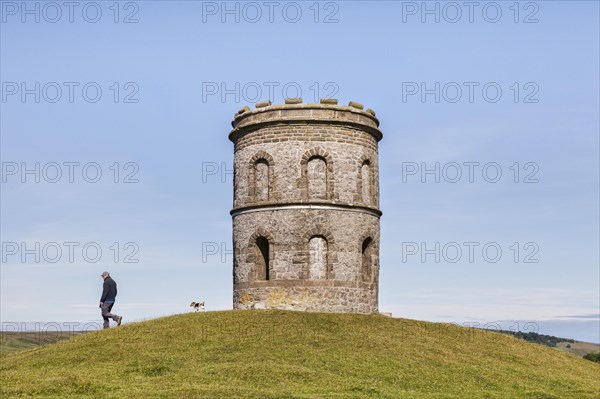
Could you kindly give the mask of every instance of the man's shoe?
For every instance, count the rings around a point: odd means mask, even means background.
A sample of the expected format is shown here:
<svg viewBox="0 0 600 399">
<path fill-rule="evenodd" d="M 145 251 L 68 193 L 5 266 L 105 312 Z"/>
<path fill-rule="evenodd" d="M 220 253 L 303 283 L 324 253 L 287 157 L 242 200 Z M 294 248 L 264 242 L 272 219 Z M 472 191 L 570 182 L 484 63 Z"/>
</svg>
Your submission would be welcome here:
<svg viewBox="0 0 600 399">
<path fill-rule="evenodd" d="M 117 326 L 120 326 L 123 318 L 122 316 L 118 316 L 117 322 Z"/>
</svg>

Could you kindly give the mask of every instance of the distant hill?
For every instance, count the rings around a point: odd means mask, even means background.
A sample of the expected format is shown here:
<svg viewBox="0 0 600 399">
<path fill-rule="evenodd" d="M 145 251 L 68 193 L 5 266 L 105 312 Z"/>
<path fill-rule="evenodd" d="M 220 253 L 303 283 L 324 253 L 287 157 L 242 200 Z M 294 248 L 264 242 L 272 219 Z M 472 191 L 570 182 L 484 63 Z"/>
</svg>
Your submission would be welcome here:
<svg viewBox="0 0 600 399">
<path fill-rule="evenodd" d="M 600 351 L 600 345 L 592 343 L 577 341 L 572 339 L 556 337 L 555 336 L 540 334 L 532 332 L 516 332 L 505 330 L 495 330 L 502 333 L 508 334 L 520 339 L 554 348 L 582 357 L 589 353 Z"/>
<path fill-rule="evenodd" d="M 600 364 L 504 334 L 443 324 L 392 318 L 376 315 L 336 314 L 272 311 L 221 311 L 171 316 L 86 334 L 39 348 L 3 356 L 0 368 L 0 393 L 2 397 L 143 398 L 431 398 L 600 398 Z"/>
<path fill-rule="evenodd" d="M 0 355 L 4 355 L 21 351 L 35 348 L 41 345 L 45 345 L 68 339 L 82 334 L 82 331 L 57 332 L 59 331 L 29 331 L 31 332 L 26 331 L 22 332 L 0 332 Z"/>
</svg>

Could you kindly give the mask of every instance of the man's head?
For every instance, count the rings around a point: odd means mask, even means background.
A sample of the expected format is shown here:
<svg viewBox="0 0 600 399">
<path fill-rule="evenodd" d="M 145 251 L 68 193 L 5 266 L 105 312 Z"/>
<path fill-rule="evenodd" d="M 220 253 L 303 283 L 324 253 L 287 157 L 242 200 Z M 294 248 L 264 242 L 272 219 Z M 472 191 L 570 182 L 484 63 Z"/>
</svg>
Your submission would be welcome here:
<svg viewBox="0 0 600 399">
<path fill-rule="evenodd" d="M 105 279 L 110 276 L 109 272 L 108 271 L 104 271 L 101 275 L 102 278 Z"/>
</svg>

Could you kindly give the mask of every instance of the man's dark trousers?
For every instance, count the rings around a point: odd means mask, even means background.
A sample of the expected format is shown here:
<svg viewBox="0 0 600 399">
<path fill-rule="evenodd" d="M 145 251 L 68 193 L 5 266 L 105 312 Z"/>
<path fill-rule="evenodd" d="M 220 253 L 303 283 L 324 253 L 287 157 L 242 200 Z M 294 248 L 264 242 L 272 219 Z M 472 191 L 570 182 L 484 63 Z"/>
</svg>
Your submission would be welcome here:
<svg viewBox="0 0 600 399">
<path fill-rule="evenodd" d="M 118 321 L 118 315 L 112 314 L 110 312 L 114 304 L 114 301 L 105 301 L 101 307 L 102 312 L 102 316 L 104 320 L 103 328 L 105 329 L 109 328 L 109 320 L 111 317 L 114 322 Z"/>
</svg>

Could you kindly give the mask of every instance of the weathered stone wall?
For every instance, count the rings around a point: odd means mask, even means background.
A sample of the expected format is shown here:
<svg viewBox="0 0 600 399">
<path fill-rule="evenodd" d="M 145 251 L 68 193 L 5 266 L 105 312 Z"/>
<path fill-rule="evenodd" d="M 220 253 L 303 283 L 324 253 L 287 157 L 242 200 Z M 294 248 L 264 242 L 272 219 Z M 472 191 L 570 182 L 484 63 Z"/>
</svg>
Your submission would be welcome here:
<svg viewBox="0 0 600 399">
<path fill-rule="evenodd" d="M 261 202 L 291 202 L 298 203 L 309 202 L 307 177 L 303 172 L 305 158 L 311 154 L 322 154 L 333 176 L 328 176 L 332 181 L 330 185 L 332 191 L 328 193 L 328 199 L 345 204 L 372 205 L 377 209 L 379 205 L 378 158 L 375 138 L 367 133 L 343 126 L 327 125 L 290 126 L 280 125 L 269 127 L 248 133 L 236 146 L 234 161 L 235 179 L 235 189 L 234 208 L 254 205 Z M 260 157 L 267 157 L 273 160 L 268 167 L 273 167 L 273 178 L 267 199 L 256 195 L 251 175 L 255 160 Z M 362 198 L 361 169 L 364 161 L 369 161 L 371 169 L 372 200 Z M 248 145 L 249 140 L 254 140 L 256 144 Z M 284 139 L 273 138 L 283 136 Z"/>
<path fill-rule="evenodd" d="M 283 105 L 258 104 L 256 111 L 245 107 L 236 114 L 229 138 L 235 143 L 233 231 L 234 249 L 234 308 L 274 308 L 313 311 L 374 313 L 378 310 L 379 248 L 379 192 L 377 143 L 381 138 L 377 120 L 371 110 L 363 111 L 359 105 L 341 106 L 334 104 L 301 104 L 295 103 Z"/>
<path fill-rule="evenodd" d="M 264 307 L 267 300 L 270 307 L 305 310 L 315 310 L 321 305 L 321 311 L 353 312 L 370 313 L 377 311 L 377 295 L 379 272 L 379 216 L 366 211 L 347 209 L 300 209 L 275 207 L 270 210 L 254 210 L 238 214 L 233 220 L 233 234 L 235 238 L 234 265 L 234 303 L 236 308 L 241 308 Z M 254 244 L 258 236 L 267 237 L 272 244 L 270 248 L 269 281 L 259 279 L 260 270 L 256 270 L 257 257 L 261 256 Z M 362 244 L 367 237 L 373 238 L 373 250 L 368 266 L 370 270 L 364 270 L 362 259 Z M 325 271 L 311 276 L 309 261 L 311 254 L 316 258 L 325 258 Z M 309 248 L 310 237 L 323 237 L 327 243 L 326 248 Z M 282 299 L 281 306 L 274 306 L 281 292 L 288 292 Z M 237 301 L 244 293 L 251 294 L 243 303 Z M 310 299 L 305 296 L 307 292 L 311 293 Z"/>
<path fill-rule="evenodd" d="M 316 312 L 355 313 L 378 313 L 377 292 L 351 287 L 335 286 L 326 288 L 305 286 L 290 285 L 286 287 L 273 286 L 261 288 L 260 287 L 242 288 L 234 290 L 234 309 L 270 309 L 293 310 Z"/>
</svg>

